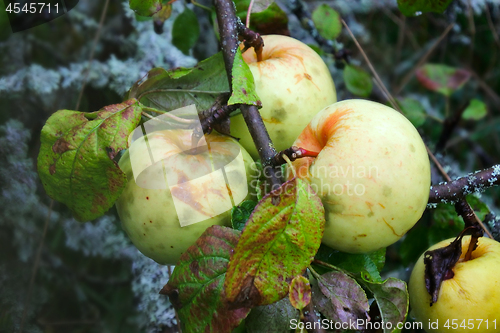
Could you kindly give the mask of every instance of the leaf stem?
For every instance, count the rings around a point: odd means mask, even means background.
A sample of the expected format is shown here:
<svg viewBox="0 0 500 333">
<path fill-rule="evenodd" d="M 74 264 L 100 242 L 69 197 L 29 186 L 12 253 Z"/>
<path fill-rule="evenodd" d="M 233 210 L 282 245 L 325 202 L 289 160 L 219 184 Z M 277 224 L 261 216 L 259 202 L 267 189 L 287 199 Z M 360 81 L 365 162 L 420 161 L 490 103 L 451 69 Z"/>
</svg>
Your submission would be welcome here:
<svg viewBox="0 0 500 333">
<path fill-rule="evenodd" d="M 162 111 L 149 107 L 147 107 L 143 106 L 142 108 L 143 110 L 157 113 L 162 114 L 163 118 L 169 118 L 174 121 L 183 124 L 195 124 L 198 122 L 194 119 L 187 119 L 179 117 L 168 112 Z M 151 117 L 149 114 L 147 116 Z M 144 111 L 143 114 L 144 116 Z"/>
<path fill-rule="evenodd" d="M 191 0 L 191 2 L 193 5 L 203 9 L 209 12 L 212 12 L 212 9 L 206 6 L 205 6 L 194 0 Z"/>
</svg>

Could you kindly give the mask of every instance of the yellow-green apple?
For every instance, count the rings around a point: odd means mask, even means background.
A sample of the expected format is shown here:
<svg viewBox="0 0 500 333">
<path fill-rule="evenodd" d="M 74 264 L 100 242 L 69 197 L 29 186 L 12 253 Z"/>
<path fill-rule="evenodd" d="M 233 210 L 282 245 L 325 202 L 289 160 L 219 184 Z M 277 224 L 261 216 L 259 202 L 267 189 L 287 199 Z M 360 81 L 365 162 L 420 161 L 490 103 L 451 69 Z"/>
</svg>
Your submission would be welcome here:
<svg viewBox="0 0 500 333">
<path fill-rule="evenodd" d="M 472 253 L 471 260 L 463 261 L 470 242 L 470 235 L 462 238 L 462 253 L 459 260 L 452 269 L 452 277 L 442 282 L 439 292 L 437 302 L 430 306 L 431 298 L 426 289 L 424 274 L 425 270 L 424 259 L 424 254 L 419 258 L 412 272 L 409 283 L 411 314 L 419 321 L 423 323 L 423 328 L 428 332 L 500 332 L 500 242 L 484 237 L 479 238 L 478 246 Z M 450 244 L 455 239 L 449 239 L 438 243 L 427 250 L 432 250 L 444 247 Z"/>
<path fill-rule="evenodd" d="M 277 35 L 262 36 L 264 43 L 261 61 L 257 61 L 256 55 L 253 49 L 247 50 L 243 55 L 244 60 L 249 66 L 254 78 L 256 91 L 262 103 L 262 107 L 259 111 L 277 151 L 288 149 L 307 124 L 317 112 L 336 101 L 336 91 L 329 70 L 319 55 L 304 43 L 290 37 Z M 256 160 L 259 156 L 242 115 L 240 114 L 231 118 L 231 135 L 240 138 L 240 143 Z"/>
<path fill-rule="evenodd" d="M 317 157 L 309 157 L 296 160 L 293 165 L 298 177 L 308 180 L 323 202 L 326 221 L 323 243 L 335 249 L 351 253 L 369 252 L 385 247 L 397 241 L 418 221 L 426 207 L 430 186 L 430 165 L 425 146 L 415 127 L 402 115 L 393 109 L 381 104 L 364 100 L 345 100 L 331 105 L 320 111 L 307 126 L 294 143 L 295 146 L 319 153 Z"/>
<path fill-rule="evenodd" d="M 176 129 L 152 132 L 135 140 L 119 161 L 119 167 L 127 176 L 128 182 L 116 205 L 123 227 L 135 246 L 145 255 L 162 264 L 175 264 L 181 255 L 211 225 L 230 225 L 230 210 L 233 205 L 237 205 L 250 195 L 247 183 L 257 169 L 253 166 L 254 162 L 247 152 L 233 138 L 213 132 L 201 139 L 196 148 L 192 149 L 191 130 Z"/>
</svg>

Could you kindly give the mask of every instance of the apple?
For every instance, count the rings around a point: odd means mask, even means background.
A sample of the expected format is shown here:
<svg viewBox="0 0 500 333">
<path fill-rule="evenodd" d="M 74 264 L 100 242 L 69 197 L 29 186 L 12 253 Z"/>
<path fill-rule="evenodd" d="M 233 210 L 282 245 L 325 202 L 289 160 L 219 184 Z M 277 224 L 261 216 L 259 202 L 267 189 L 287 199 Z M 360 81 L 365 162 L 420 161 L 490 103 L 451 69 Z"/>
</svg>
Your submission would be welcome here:
<svg viewBox="0 0 500 333">
<path fill-rule="evenodd" d="M 419 258 L 412 272 L 409 283 L 411 314 L 419 321 L 423 323 L 423 328 L 428 332 L 464 332 L 468 331 L 479 332 L 500 332 L 500 242 L 484 237 L 479 238 L 478 246 L 472 253 L 472 258 L 467 261 L 463 261 L 470 242 L 470 236 L 465 236 L 462 240 L 462 253 L 459 260 L 452 269 L 454 274 L 452 278 L 443 281 L 438 296 L 437 302 L 430 306 L 431 298 L 426 289 L 424 275 L 425 270 L 424 259 L 424 254 Z M 438 243 L 427 250 L 432 250 L 444 247 L 450 244 L 455 239 L 449 239 Z"/>
<path fill-rule="evenodd" d="M 390 245 L 398 240 L 420 219 L 428 201 L 430 185 L 430 164 L 425 146 L 415 127 L 402 115 L 390 107 L 370 101 L 353 99 L 335 103 L 321 110 L 310 122 L 293 145 L 318 153 L 317 157 L 300 158 L 292 163 L 298 177 L 307 180 L 320 197 L 325 208 L 326 225 L 322 242 L 330 247 L 344 252 L 355 253 L 370 252 Z"/>
<path fill-rule="evenodd" d="M 175 264 L 188 247 L 192 245 L 210 225 L 230 225 L 230 211 L 233 205 L 237 205 L 251 195 L 247 183 L 257 170 L 251 157 L 233 138 L 213 132 L 200 141 L 195 149 L 191 149 L 191 130 L 165 130 L 149 133 L 133 142 L 119 161 L 119 167 L 127 176 L 128 182 L 116 205 L 122 226 L 135 246 L 145 255 L 161 264 Z"/>
<path fill-rule="evenodd" d="M 262 56 L 262 61 L 258 62 L 254 50 L 250 49 L 243 53 L 244 61 L 248 64 L 254 78 L 256 91 L 262 103 L 262 107 L 259 111 L 277 151 L 289 148 L 307 124 L 317 112 L 336 101 L 336 91 L 328 68 L 318 54 L 304 43 L 290 37 L 278 35 L 263 35 L 264 45 Z M 254 159 L 260 158 L 242 115 L 239 114 L 231 118 L 231 134 L 239 138 L 242 145 Z"/>
</svg>

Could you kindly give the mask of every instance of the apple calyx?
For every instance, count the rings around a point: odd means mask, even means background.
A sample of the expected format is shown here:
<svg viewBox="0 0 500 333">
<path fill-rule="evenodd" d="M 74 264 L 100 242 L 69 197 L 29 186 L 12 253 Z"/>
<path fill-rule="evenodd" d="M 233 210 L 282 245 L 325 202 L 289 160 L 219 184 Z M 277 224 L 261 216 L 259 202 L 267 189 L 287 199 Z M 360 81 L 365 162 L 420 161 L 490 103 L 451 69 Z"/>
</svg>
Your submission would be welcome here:
<svg viewBox="0 0 500 333">
<path fill-rule="evenodd" d="M 453 268 L 457 262 L 462 261 L 467 261 L 472 259 L 472 252 L 477 248 L 478 240 L 483 234 L 483 230 L 479 225 L 475 225 L 466 228 L 458 235 L 456 239 L 447 246 L 434 250 L 426 251 L 424 255 L 425 273 L 425 285 L 427 290 L 431 297 L 430 307 L 437 302 L 440 289 L 442 282 L 454 277 L 454 273 Z M 471 234 L 471 240 L 467 252 L 464 258 L 460 260 L 460 257 L 462 253 L 462 238 L 467 234 Z"/>
</svg>

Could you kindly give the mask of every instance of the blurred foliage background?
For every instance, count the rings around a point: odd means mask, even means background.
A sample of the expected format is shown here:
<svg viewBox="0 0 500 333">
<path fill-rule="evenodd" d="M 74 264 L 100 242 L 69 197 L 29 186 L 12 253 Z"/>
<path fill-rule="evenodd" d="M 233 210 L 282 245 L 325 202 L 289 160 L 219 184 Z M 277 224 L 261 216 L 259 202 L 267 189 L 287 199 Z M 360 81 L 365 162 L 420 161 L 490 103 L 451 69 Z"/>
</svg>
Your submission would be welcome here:
<svg viewBox="0 0 500 333">
<path fill-rule="evenodd" d="M 152 67 L 189 67 L 218 51 L 217 36 L 213 29 L 214 13 L 199 7 L 178 1 L 173 3 L 171 16 L 163 25 L 139 18 L 130 9 L 127 1 L 81 1 L 67 14 L 51 22 L 15 34 L 11 32 L 4 5 L 0 3 L 0 185 L 0 332 L 79 332 L 175 332 L 175 314 L 166 297 L 157 294 L 168 279 L 169 267 L 161 266 L 139 253 L 124 234 L 114 209 L 95 221 L 82 224 L 74 221 L 66 207 L 48 198 L 38 179 L 35 165 L 41 129 L 47 118 L 58 109 L 98 110 L 103 106 L 120 102 L 125 92 Z M 280 0 L 263 13 L 252 15 L 252 28 L 262 33 L 288 34 L 309 44 L 322 55 L 330 69 L 336 85 L 339 99 L 363 97 L 385 103 L 387 99 L 374 83 L 368 66 L 348 32 L 343 28 L 335 39 L 318 41 L 304 17 L 324 5 L 336 10 L 349 26 L 384 83 L 453 178 L 500 163 L 500 64 L 500 7 L 495 0 L 454 0 L 444 14 L 424 13 L 411 18 L 402 15 L 395 0 L 308 1 Z M 440 240 L 456 236 L 463 226 L 452 205 L 439 204 L 428 209 L 421 220 L 404 239 L 388 249 L 383 275 L 407 280 L 413 263 L 428 246 Z M 469 200 L 482 219 L 499 205 L 499 190 L 492 187 L 482 195 L 469 196 Z M 436 90 L 429 81 L 449 80 L 458 71 L 463 74 L 460 82 L 444 93 Z M 442 135 L 443 130 L 453 118 L 458 125 L 450 135 Z M 249 1 L 237 1 L 238 11 L 244 18 Z M 494 231 L 498 229 L 498 220 L 490 214 L 489 222 Z M 442 181 L 441 176 L 433 170 L 433 184 Z M 211 6 L 211 1 L 200 1 L 201 5 Z M 100 17 L 105 6 L 104 19 L 100 27 Z M 420 67 L 432 63 L 439 67 Z"/>
</svg>

